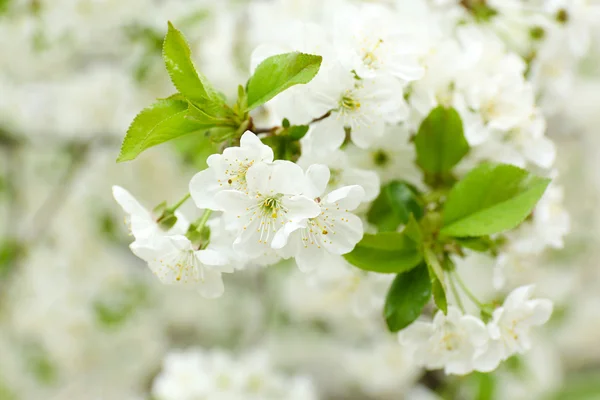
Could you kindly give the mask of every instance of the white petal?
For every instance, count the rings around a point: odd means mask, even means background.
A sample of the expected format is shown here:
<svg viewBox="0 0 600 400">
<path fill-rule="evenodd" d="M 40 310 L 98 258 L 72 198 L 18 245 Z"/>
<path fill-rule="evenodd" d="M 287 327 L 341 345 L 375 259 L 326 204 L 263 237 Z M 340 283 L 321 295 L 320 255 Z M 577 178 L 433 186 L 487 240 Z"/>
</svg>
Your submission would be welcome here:
<svg viewBox="0 0 600 400">
<path fill-rule="evenodd" d="M 215 200 L 215 195 L 224 188 L 218 181 L 214 171 L 211 167 L 197 173 L 191 180 L 189 184 L 189 190 L 192 198 L 198 208 L 221 211 L 224 209 Z"/>
<path fill-rule="evenodd" d="M 198 284 L 198 289 L 197 289 L 201 296 L 210 299 L 219 298 L 224 292 L 224 286 L 221 274 L 220 272 L 205 269 L 204 274 L 204 280 Z"/>
<path fill-rule="evenodd" d="M 233 272 L 233 268 L 229 264 L 230 260 L 227 256 L 217 251 L 210 249 L 206 249 L 202 250 L 196 251 L 196 256 L 201 263 L 207 266 L 216 267 L 220 267 L 214 269 L 222 272 Z"/>
<path fill-rule="evenodd" d="M 345 139 L 345 133 L 343 121 L 334 113 L 332 116 L 322 121 L 312 125 L 308 133 L 301 140 L 303 152 L 319 155 L 326 155 L 340 148 Z"/>
<path fill-rule="evenodd" d="M 298 222 L 304 219 L 313 218 L 320 214 L 321 208 L 315 201 L 305 196 L 300 195 L 284 199 L 284 205 L 287 209 L 286 218 L 291 222 Z"/>
<path fill-rule="evenodd" d="M 504 352 L 504 347 L 500 341 L 490 341 L 486 350 L 481 353 L 477 354 L 474 358 L 473 362 L 473 366 L 475 370 L 483 372 L 490 372 L 496 369 L 499 365 L 502 360 L 506 358 Z"/>
<path fill-rule="evenodd" d="M 424 76 L 425 70 L 419 63 L 417 60 L 409 60 L 411 61 L 404 60 L 403 62 L 397 63 L 393 63 L 390 65 L 388 67 L 391 73 L 395 76 L 408 82 L 420 79 Z"/>
<path fill-rule="evenodd" d="M 533 312 L 528 321 L 532 325 L 542 325 L 546 323 L 550 318 L 553 311 L 553 304 L 550 300 L 544 299 L 537 299 L 529 302 L 530 305 L 532 306 Z"/>
<path fill-rule="evenodd" d="M 364 232 L 363 225 L 361 219 L 354 214 L 346 213 L 334 213 L 330 215 L 335 219 L 335 223 L 333 226 L 333 232 L 330 232 L 326 235 L 322 235 L 324 243 L 324 245 L 331 253 L 340 255 L 348 253 L 353 250 L 357 243 L 362 239 Z"/>
<path fill-rule="evenodd" d="M 242 192 L 234 190 L 225 190 L 220 192 L 215 195 L 215 200 L 226 213 L 230 213 L 239 216 L 246 214 L 248 208 L 254 204 L 254 198 Z"/>
<path fill-rule="evenodd" d="M 489 339 L 489 335 L 487 330 L 485 326 L 481 320 L 477 318 L 470 315 L 466 315 L 461 318 L 461 324 L 464 330 L 466 331 L 470 341 L 475 347 L 482 347 L 486 345 Z"/>
<path fill-rule="evenodd" d="M 381 118 L 373 116 L 374 120 L 368 124 L 362 124 L 352 127 L 351 134 L 351 138 L 353 143 L 360 148 L 367 149 L 371 147 L 375 142 L 378 138 L 382 137 L 384 132 L 385 126 L 384 122 Z"/>
<path fill-rule="evenodd" d="M 360 186 L 356 185 L 346 186 L 333 191 L 328 194 L 323 200 L 323 204 L 334 204 L 338 207 L 343 211 L 348 211 L 356 209 L 364 199 L 365 195 L 364 189 Z"/>
<path fill-rule="evenodd" d="M 352 168 L 343 171 L 343 180 L 348 184 L 353 185 L 355 184 L 360 186 L 364 189 L 365 193 L 363 201 L 368 202 L 373 201 L 379 194 L 381 185 L 379 177 L 376 172 L 372 171 Z"/>
<path fill-rule="evenodd" d="M 299 194 L 305 189 L 305 177 L 302 168 L 292 162 L 280 160 L 270 164 L 262 163 L 255 164 L 248 169 L 246 176 L 249 192 L 257 192 L 267 196 L 275 194 L 283 194 L 294 195 Z"/>
<path fill-rule="evenodd" d="M 134 215 L 144 216 L 148 216 L 149 212 L 126 190 L 119 186 L 113 186 L 112 188 L 113 196 L 114 198 L 127 214 Z"/>
<path fill-rule="evenodd" d="M 505 300 L 504 304 L 504 308 L 509 309 L 518 309 L 522 308 L 525 303 L 531 296 L 535 288 L 535 285 L 525 285 L 527 286 L 522 286 L 515 289 L 509 294 Z"/>
<path fill-rule="evenodd" d="M 447 374 L 460 375 L 465 375 L 473 371 L 473 367 L 471 358 L 465 355 L 463 359 L 454 359 L 447 362 L 444 368 L 444 372 Z"/>
<path fill-rule="evenodd" d="M 320 164 L 313 164 L 307 169 L 306 174 L 307 182 L 307 186 L 302 194 L 306 196 L 314 199 L 322 195 L 326 188 L 330 178 L 330 171 L 328 167 L 324 165 Z"/>
<path fill-rule="evenodd" d="M 260 140 L 257 135 L 250 131 L 246 131 L 242 136 L 240 140 L 240 145 L 242 149 L 251 151 L 252 156 L 251 158 L 257 161 L 267 162 L 268 163 L 273 162 L 274 157 L 272 148 L 264 144 Z"/>
<path fill-rule="evenodd" d="M 289 236 L 294 232 L 298 230 L 306 227 L 305 221 L 300 221 L 298 222 L 290 222 L 285 224 L 283 228 L 279 229 L 275 235 L 271 243 L 271 247 L 278 250 L 284 248 L 288 243 Z"/>
</svg>

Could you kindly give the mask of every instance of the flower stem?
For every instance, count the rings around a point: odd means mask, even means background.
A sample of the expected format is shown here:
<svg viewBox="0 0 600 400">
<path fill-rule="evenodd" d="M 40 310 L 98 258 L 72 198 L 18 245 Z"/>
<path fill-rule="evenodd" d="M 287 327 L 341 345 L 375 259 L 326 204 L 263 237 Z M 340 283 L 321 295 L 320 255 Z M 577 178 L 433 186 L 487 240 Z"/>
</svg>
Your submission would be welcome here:
<svg viewBox="0 0 600 400">
<path fill-rule="evenodd" d="M 480 308 L 484 307 L 483 306 L 483 305 L 477 298 L 468 288 L 463 281 L 460 276 L 457 272 L 454 272 L 453 275 L 461 288 L 470 300 Z"/>
<path fill-rule="evenodd" d="M 191 197 L 190 193 L 187 193 L 183 198 L 176 203 L 176 204 L 169 208 L 169 211 L 173 212 L 175 211 L 181 206 Z"/>
<path fill-rule="evenodd" d="M 208 209 L 205 209 L 202 215 L 197 221 L 195 224 L 196 226 L 196 230 L 199 232 L 203 231 L 202 230 L 205 226 L 207 222 L 213 211 Z"/>
<path fill-rule="evenodd" d="M 463 313 L 465 312 L 465 309 L 461 299 L 460 294 L 457 288 L 454 280 L 453 277 L 454 274 L 448 274 L 449 276 L 449 280 L 451 288 L 457 304 Z"/>
</svg>

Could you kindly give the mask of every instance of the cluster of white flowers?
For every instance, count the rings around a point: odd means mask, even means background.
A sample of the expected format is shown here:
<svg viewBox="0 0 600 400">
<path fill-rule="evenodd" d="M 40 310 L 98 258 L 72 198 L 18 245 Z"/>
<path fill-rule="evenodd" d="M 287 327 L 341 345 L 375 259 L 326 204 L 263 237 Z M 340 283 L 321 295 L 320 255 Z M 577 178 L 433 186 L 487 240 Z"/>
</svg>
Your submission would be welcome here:
<svg viewBox="0 0 600 400">
<path fill-rule="evenodd" d="M 153 383 L 152 394 L 158 400 L 235 400 L 239 399 L 258 400 L 282 399 L 297 400 L 314 400 L 318 399 L 316 392 L 308 379 L 300 376 L 289 377 L 275 370 L 266 351 L 255 350 L 235 359 L 231 353 L 220 350 L 189 349 L 184 351 L 174 351 L 166 356 L 161 373 L 156 377 Z"/>
<path fill-rule="evenodd" d="M 190 193 L 197 206 L 202 209 L 221 212 L 220 221 L 212 221 L 213 225 L 223 226 L 221 232 L 212 232 L 209 243 L 194 243 L 185 235 L 190 225 L 182 215 L 176 215 L 177 223 L 166 232 L 161 229 L 157 218 L 140 205 L 130 194 L 120 187 L 113 188 L 113 194 L 130 218 L 130 229 L 136 240 L 131 246 L 133 253 L 148 262 L 150 268 L 162 282 L 169 284 L 177 283 L 198 285 L 200 292 L 207 297 L 219 297 L 224 290 L 221 274 L 243 269 L 248 264 L 274 264 L 282 258 L 295 257 L 299 269 L 306 271 L 328 266 L 331 259 L 351 251 L 364 234 L 361 220 L 350 212 L 357 208 L 364 196 L 364 189 L 359 185 L 344 186 L 325 194 L 330 178 L 330 170 L 322 164 L 313 164 L 305 171 L 295 163 L 281 160 L 274 161 L 272 149 L 262 143 L 253 132 L 245 132 L 240 141 L 240 147 L 229 147 L 221 154 L 211 155 L 207 160 L 208 168 L 198 173 L 190 182 Z M 229 240 L 228 250 L 217 251 L 212 248 L 213 241 L 223 246 Z"/>
<path fill-rule="evenodd" d="M 84 398 L 142 399 L 148 397 L 148 381 L 170 349 L 202 344 L 243 349 L 257 341 L 275 348 L 234 358 L 228 351 L 192 350 L 167 354 L 161 374 L 154 380 L 152 395 L 160 400 L 359 398 L 390 400 L 405 392 L 407 399 L 437 399 L 418 382 L 423 369 L 444 369 L 449 375 L 494 370 L 497 397 L 524 400 L 554 394 L 573 367 L 598 365 L 598 268 L 597 264 L 597 138 L 597 89 L 581 79 L 580 61 L 591 56 L 600 25 L 600 5 L 588 0 L 383 0 L 163 1 L 0 0 L 0 189 L 0 212 L 20 214 L 6 237 L 30 233 L 30 220 L 59 181 L 66 160 L 47 145 L 102 136 L 121 137 L 134 114 L 154 98 L 172 94 L 159 52 L 168 18 L 187 35 L 197 67 L 228 96 L 266 56 L 296 50 L 324 56 L 319 75 L 307 85 L 294 86 L 251 114 L 256 126 L 270 128 L 285 119 L 311 127 L 301 142 L 302 154 L 296 162 L 276 160 L 264 134 L 245 133 L 239 144 L 207 159 L 209 168 L 198 173 L 182 167 L 179 153 L 155 151 L 130 165 L 113 165 L 116 148 L 92 149 L 50 225 L 13 268 L 0 263 L 0 397 L 69 399 Z M 361 271 L 342 258 L 365 233 L 377 231 L 362 218 L 384 183 L 401 179 L 425 189 L 411 138 L 426 115 L 437 105 L 453 106 L 461 116 L 471 151 L 455 171 L 460 176 L 484 159 L 518 165 L 555 179 L 530 217 L 498 243 L 497 259 L 466 251 L 466 258 L 453 258 L 462 276 L 482 302 L 500 306 L 481 319 L 476 306 L 462 310 L 452 295 L 447 315 L 429 312 L 395 338 L 386 334 L 381 312 L 393 275 Z M 148 202 L 171 199 L 187 187 L 200 212 L 186 204 L 174 212 L 176 225 L 160 219 L 162 211 L 145 209 L 122 187 L 113 187 L 114 196 L 128 215 L 127 223 L 135 240 L 130 249 L 144 262 L 121 250 L 127 238 L 111 224 L 123 217 L 107 192 L 116 181 Z M 5 160 L 4 133 L 24 136 L 28 143 Z M 195 293 L 161 285 L 141 268 L 145 262 L 163 283 L 190 286 L 207 298 L 221 297 L 218 302 L 206 301 Z M 293 370 L 309 371 L 315 388 L 304 378 L 285 377 L 274 368 L 277 359 Z M 552 299 L 558 314 L 551 329 L 534 329 L 548 320 L 553 306 L 548 300 L 532 299 L 533 281 L 541 297 Z M 526 374 L 499 363 L 511 357 L 526 366 Z M 17 207 L 9 204 L 8 183 L 17 187 Z M 564 122 L 578 126 L 586 119 L 586 130 L 565 129 Z M 299 268 L 287 269 L 282 259 L 293 259 Z M 574 229 L 575 248 L 564 238 Z M 9 181 L 8 169 L 17 169 L 17 180 Z M 565 211 L 564 199 L 577 203 Z M 565 139 L 565 131 L 582 135 Z"/>
<path fill-rule="evenodd" d="M 432 322 L 417 322 L 399 333 L 400 342 L 412 353 L 416 363 L 432 369 L 443 368 L 447 374 L 468 374 L 474 370 L 488 372 L 497 368 L 499 363 L 515 354 L 522 353 L 531 348 L 530 331 L 532 327 L 544 324 L 548 321 L 552 312 L 552 301 L 545 299 L 530 299 L 533 289 L 532 285 L 515 289 L 506 299 L 503 305 L 494 311 L 492 320 L 485 326 L 480 319 L 470 315 L 463 315 L 459 309 L 451 306 L 446 315 L 439 310 Z"/>
</svg>

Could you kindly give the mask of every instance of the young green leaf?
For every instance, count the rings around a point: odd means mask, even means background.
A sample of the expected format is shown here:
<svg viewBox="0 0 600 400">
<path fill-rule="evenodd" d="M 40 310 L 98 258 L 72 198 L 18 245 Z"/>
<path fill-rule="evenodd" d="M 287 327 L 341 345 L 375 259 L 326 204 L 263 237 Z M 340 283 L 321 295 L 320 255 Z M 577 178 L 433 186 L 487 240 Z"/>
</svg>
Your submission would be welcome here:
<svg viewBox="0 0 600 400">
<path fill-rule="evenodd" d="M 463 124 L 459 114 L 455 109 L 438 106 L 424 119 L 414 140 L 417 154 L 417 164 L 426 172 L 432 174 L 442 174 L 451 170 L 469 151 L 469 146 L 464 136 Z"/>
<path fill-rule="evenodd" d="M 322 60 L 321 56 L 307 54 L 295 52 L 277 55 L 267 58 L 257 67 L 253 75 L 248 82 L 247 88 L 248 100 L 248 109 L 251 110 L 265 103 L 280 93 L 292 86 L 299 84 L 305 84 L 311 81 L 319 71 Z"/>
<path fill-rule="evenodd" d="M 398 181 L 392 181 L 381 188 L 380 195 L 373 203 L 366 217 L 370 223 L 376 225 L 381 232 L 388 231 L 396 231 L 399 225 L 407 223 L 411 214 L 420 219 L 423 215 L 423 203 L 416 188 L 409 183 Z"/>
<path fill-rule="evenodd" d="M 430 270 L 430 278 L 431 282 L 434 301 L 437 307 L 445 314 L 447 314 L 447 306 L 448 308 L 446 293 L 444 287 L 435 274 Z"/>
<path fill-rule="evenodd" d="M 510 165 L 485 163 L 472 170 L 464 179 L 457 183 L 448 196 L 443 215 L 443 226 L 441 233 L 448 236 L 463 237 L 475 237 L 504 232 L 517 226 L 529 215 L 538 201 L 542 197 L 551 179 L 538 177 L 520 168 Z"/>
<path fill-rule="evenodd" d="M 289 138 L 293 140 L 299 140 L 303 138 L 309 130 L 309 126 L 307 125 L 294 125 L 288 127 L 287 130 Z"/>
<path fill-rule="evenodd" d="M 426 247 L 424 250 L 424 255 L 425 261 L 430 270 L 431 276 L 436 278 L 442 286 L 443 290 L 446 291 L 445 282 L 445 278 L 444 271 L 441 265 L 439 260 L 434 252 L 431 248 Z"/>
<path fill-rule="evenodd" d="M 225 117 L 219 117 L 215 116 L 214 109 L 206 108 L 203 110 L 199 108 L 190 102 L 186 116 L 190 120 L 200 125 L 210 128 L 220 126 L 231 126 L 235 127 L 234 121 Z"/>
<path fill-rule="evenodd" d="M 418 244 L 410 237 L 403 232 L 385 232 L 373 235 L 371 234 L 365 234 L 363 238 L 356 246 L 353 251 L 343 256 L 347 261 L 353 265 L 363 270 L 384 273 L 399 273 L 412 269 L 423 260 Z"/>
<path fill-rule="evenodd" d="M 424 307 L 431 297 L 432 289 L 427 266 L 421 263 L 419 266 L 405 273 L 398 274 L 392 284 L 387 294 L 384 310 L 384 317 L 388 327 L 391 332 L 396 332 L 406 327 L 416 320 L 420 315 Z"/>
<path fill-rule="evenodd" d="M 182 33 L 178 30 L 169 22 L 168 27 L 168 32 L 165 38 L 163 46 L 163 57 L 168 72 L 174 85 L 180 93 L 206 113 L 216 117 L 228 115 L 232 112 L 225 103 L 224 99 L 215 90 L 205 76 L 198 72 L 195 67 L 191 58 L 191 52 L 189 46 Z"/>
<path fill-rule="evenodd" d="M 134 159 L 142 152 L 151 147 L 190 133 L 205 131 L 204 127 L 185 118 L 188 108 L 187 102 L 174 97 L 170 98 L 159 100 L 153 105 L 141 111 L 136 117 L 129 128 L 123 142 L 117 162 L 129 161 Z"/>
</svg>

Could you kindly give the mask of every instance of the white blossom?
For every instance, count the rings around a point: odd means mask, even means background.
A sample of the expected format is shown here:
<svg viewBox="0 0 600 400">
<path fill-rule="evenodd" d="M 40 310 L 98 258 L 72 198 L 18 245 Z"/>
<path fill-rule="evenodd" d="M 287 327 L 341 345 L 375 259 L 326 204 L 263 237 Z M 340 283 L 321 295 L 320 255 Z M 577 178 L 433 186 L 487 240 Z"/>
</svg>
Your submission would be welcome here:
<svg viewBox="0 0 600 400">
<path fill-rule="evenodd" d="M 476 357 L 486 347 L 489 336 L 482 321 L 470 315 L 464 315 L 455 307 L 449 305 L 447 316 L 440 309 L 435 316 L 432 322 L 416 321 L 399 333 L 400 343 L 408 350 L 412 352 L 415 363 L 430 369 L 436 369 L 443 368 L 446 373 L 462 375 L 472 372 L 476 367 L 474 362 Z"/>
<path fill-rule="evenodd" d="M 148 263 L 149 268 L 159 279 L 163 284 L 178 284 L 194 286 L 203 297 L 214 298 L 221 296 L 224 291 L 224 287 L 221 275 L 222 272 L 233 272 L 233 268 L 229 266 L 229 260 L 219 252 L 212 250 L 199 250 L 195 249 L 189 239 L 182 235 L 160 236 L 133 242 L 130 247 L 133 253 Z"/>
<path fill-rule="evenodd" d="M 199 208 L 206 208 L 214 210 L 223 210 L 222 205 L 215 201 L 215 195 L 224 190 L 235 190 L 248 193 L 246 175 L 249 168 L 257 162 L 273 162 L 273 150 L 268 146 L 264 145 L 254 133 L 247 131 L 242 136 L 240 140 L 240 147 L 230 147 L 224 150 L 222 154 L 213 154 L 207 158 L 208 168 L 196 174 L 190 182 L 190 194 Z"/>
<path fill-rule="evenodd" d="M 258 163 L 251 166 L 246 172 L 247 192 L 236 190 L 228 190 L 220 191 L 215 197 L 216 202 L 222 206 L 226 216 L 231 217 L 232 225 L 237 228 L 237 237 L 233 244 L 234 248 L 252 257 L 258 256 L 268 249 L 277 232 L 283 228 L 288 223 L 301 221 L 305 219 L 316 217 L 320 211 L 320 206 L 312 199 L 301 194 L 306 186 L 303 170 L 297 165 L 288 161 L 277 161 L 271 164 Z"/>
<path fill-rule="evenodd" d="M 396 123 L 408 117 L 408 109 L 403 96 L 402 87 L 397 80 L 390 78 L 367 79 L 361 80 L 355 79 L 351 72 L 336 65 L 328 70 L 322 70 L 310 85 L 309 100 L 308 106 L 311 114 L 316 118 L 331 112 L 329 117 L 315 124 L 311 130 L 302 140 L 302 147 L 313 153 L 326 153 L 338 149 L 346 139 L 345 128 L 349 128 L 352 142 L 362 148 L 368 148 L 375 140 L 383 135 L 386 123 Z"/>
<path fill-rule="evenodd" d="M 183 234 L 188 230 L 189 223 L 182 214 L 176 212 L 177 221 L 173 227 L 166 233 L 156 221 L 161 215 L 155 216 L 141 205 L 128 191 L 118 186 L 113 186 L 112 190 L 114 198 L 127 214 L 125 221 L 132 235 L 138 240 L 148 239 L 157 236 Z"/>
<path fill-rule="evenodd" d="M 303 193 L 307 196 L 314 198 L 320 209 L 320 213 L 316 216 L 288 224 L 278 232 L 272 243 L 273 248 L 280 249 L 287 256 L 294 256 L 300 270 L 307 272 L 317 268 L 324 268 L 328 266 L 328 259 L 325 253 L 340 255 L 350 252 L 363 236 L 363 227 L 360 218 L 349 212 L 358 207 L 364 195 L 364 190 L 359 186 L 348 186 L 337 189 L 323 197 L 330 175 L 329 169 L 325 165 L 315 164 L 306 170 L 307 186 Z"/>
<path fill-rule="evenodd" d="M 487 325 L 490 337 L 489 348 L 477 358 L 476 363 L 479 370 L 488 371 L 495 369 L 500 361 L 505 360 L 516 353 L 523 353 L 531 348 L 532 344 L 530 335 L 533 327 L 545 324 L 549 319 L 552 313 L 553 305 L 551 301 L 546 299 L 530 299 L 534 289 L 533 285 L 519 287 L 512 291 L 507 297 L 502 307 L 495 310 L 493 314 L 493 320 Z"/>
</svg>

